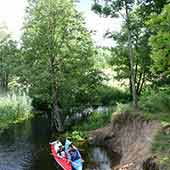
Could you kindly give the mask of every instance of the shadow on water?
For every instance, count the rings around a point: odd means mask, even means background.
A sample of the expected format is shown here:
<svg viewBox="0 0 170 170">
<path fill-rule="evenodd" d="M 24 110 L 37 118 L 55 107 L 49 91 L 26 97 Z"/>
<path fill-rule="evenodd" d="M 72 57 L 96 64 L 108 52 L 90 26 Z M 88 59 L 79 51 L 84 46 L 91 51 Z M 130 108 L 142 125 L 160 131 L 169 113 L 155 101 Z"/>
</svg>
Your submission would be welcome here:
<svg viewBox="0 0 170 170">
<path fill-rule="evenodd" d="M 30 120 L 23 122 L 25 123 L 15 125 L 4 131 L 4 132 L 0 137 L 0 170 L 35 170 L 42 169 L 40 170 L 54 169 L 55 167 L 52 160 L 53 160 L 52 156 L 50 156 L 50 153 L 48 145 L 49 138 L 50 138 L 48 126 L 48 120 L 43 117 L 37 117 L 37 118 Z"/>
<path fill-rule="evenodd" d="M 48 121 L 45 117 L 39 117 L 23 122 L 25 123 L 15 125 L 4 131 L 4 132 L 0 137 L 0 170 L 52 170 L 56 169 L 57 170 L 62 170 L 56 163 L 50 153 L 49 145 L 48 144 L 50 140 Z M 85 152 L 89 152 L 94 161 L 101 170 L 110 170 L 109 168 L 113 166 L 113 161 L 109 158 L 107 154 L 103 149 L 96 147 L 92 147 L 90 150 Z"/>
</svg>

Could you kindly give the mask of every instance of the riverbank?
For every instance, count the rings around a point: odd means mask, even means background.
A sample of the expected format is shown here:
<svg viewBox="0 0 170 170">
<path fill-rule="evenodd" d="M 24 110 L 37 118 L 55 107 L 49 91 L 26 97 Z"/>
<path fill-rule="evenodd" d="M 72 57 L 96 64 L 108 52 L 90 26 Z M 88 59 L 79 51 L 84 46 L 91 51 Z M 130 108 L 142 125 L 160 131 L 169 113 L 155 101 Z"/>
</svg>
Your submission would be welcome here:
<svg viewBox="0 0 170 170">
<path fill-rule="evenodd" d="M 160 130 L 155 137 L 152 143 L 152 152 L 154 156 L 154 160 L 159 166 L 160 170 L 169 170 L 170 168 L 170 113 L 164 113 L 160 112 L 162 113 L 145 113 L 145 117 L 149 118 L 147 119 L 155 120 L 159 121 L 161 125 L 161 129 Z"/>
<path fill-rule="evenodd" d="M 118 114 L 114 113 L 112 122 L 107 126 L 103 128 L 92 131 L 89 136 L 89 139 L 92 144 L 94 143 L 99 145 L 103 145 L 104 146 L 113 153 L 117 153 L 122 156 L 121 157 L 120 162 L 116 167 L 113 167 L 113 169 L 121 170 L 121 168 L 126 166 L 130 168 L 126 168 L 132 170 L 141 170 L 143 166 L 144 161 L 152 156 L 151 150 L 153 138 L 156 135 L 160 128 L 160 126 L 159 122 L 155 121 L 147 120 L 142 116 L 138 113 L 134 113 L 124 112 L 125 113 L 120 113 Z"/>
<path fill-rule="evenodd" d="M 94 130 L 89 133 L 89 140 L 91 144 L 100 145 L 104 146 L 107 150 L 112 152 L 112 157 L 116 153 L 121 155 L 120 163 L 116 166 L 112 169 L 121 170 L 124 168 L 127 170 L 149 170 L 147 169 L 154 170 L 160 169 L 169 170 L 170 168 L 170 160 L 169 155 L 170 149 L 169 151 L 170 145 L 169 143 L 170 139 L 170 115 L 167 113 L 145 113 L 137 111 L 133 112 L 133 111 L 122 112 L 118 114 L 114 112 L 111 123 L 103 128 L 101 128 Z"/>
<path fill-rule="evenodd" d="M 4 130 L 8 128 L 12 125 L 24 122 L 25 121 L 34 117 L 34 114 L 32 113 L 30 113 L 29 116 L 23 117 L 19 117 L 21 116 L 14 118 L 16 119 L 12 119 L 9 117 L 3 118 L 5 119 L 0 118 L 0 134 L 3 133 Z"/>
</svg>

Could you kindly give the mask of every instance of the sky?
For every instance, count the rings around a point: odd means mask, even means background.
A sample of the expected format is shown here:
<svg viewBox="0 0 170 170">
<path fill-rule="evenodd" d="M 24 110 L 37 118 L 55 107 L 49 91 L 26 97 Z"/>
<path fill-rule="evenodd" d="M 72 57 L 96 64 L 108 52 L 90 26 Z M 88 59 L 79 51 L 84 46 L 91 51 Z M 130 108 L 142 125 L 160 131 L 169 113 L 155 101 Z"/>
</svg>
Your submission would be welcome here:
<svg viewBox="0 0 170 170">
<path fill-rule="evenodd" d="M 109 47 L 114 46 L 115 43 L 114 43 L 112 39 L 110 39 L 104 38 L 104 34 L 108 31 L 120 31 L 121 27 L 122 20 L 119 18 L 103 18 L 96 14 L 92 11 L 91 10 L 91 5 L 93 1 L 94 0 L 79 0 L 80 3 L 77 3 L 78 10 L 82 12 L 86 22 L 86 27 L 87 25 L 88 30 L 96 31 L 96 32 L 92 37 L 95 42 L 97 46 L 104 46 Z"/>
<path fill-rule="evenodd" d="M 9 33 L 11 33 L 13 38 L 18 39 L 20 39 L 19 38 L 21 34 L 21 30 L 24 16 L 24 12 L 26 4 L 25 0 L 0 0 L 0 22 L 4 22 L 7 25 Z"/>
<path fill-rule="evenodd" d="M 98 16 L 98 15 L 91 11 L 91 6 L 92 0 L 79 0 L 79 3 L 75 3 L 77 4 L 77 9 L 82 12 L 85 19 L 87 28 L 91 31 L 97 31 L 92 36 L 93 39 L 97 46 L 113 46 L 114 42 L 110 39 L 103 38 L 104 33 L 107 31 L 119 31 L 121 26 L 121 19 L 102 18 Z M 21 34 L 21 30 L 24 17 L 24 12 L 26 5 L 26 0 L 0 0 L 0 22 L 5 22 L 8 28 L 9 34 L 10 32 L 13 38 L 18 40 L 20 38 Z"/>
</svg>

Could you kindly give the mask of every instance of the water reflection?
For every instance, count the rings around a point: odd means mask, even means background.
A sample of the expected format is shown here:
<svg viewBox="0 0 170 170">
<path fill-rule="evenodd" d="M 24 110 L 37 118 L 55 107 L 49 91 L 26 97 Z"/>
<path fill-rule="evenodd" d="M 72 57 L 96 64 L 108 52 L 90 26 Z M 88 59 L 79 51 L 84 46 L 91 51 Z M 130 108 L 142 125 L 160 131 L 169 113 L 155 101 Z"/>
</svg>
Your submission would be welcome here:
<svg viewBox="0 0 170 170">
<path fill-rule="evenodd" d="M 112 170 L 111 167 L 112 163 L 111 165 L 111 161 L 108 156 L 108 155 L 104 149 L 98 147 L 94 147 L 93 149 L 92 147 L 92 155 L 94 162 L 96 162 L 98 169 L 103 170 Z"/>
<path fill-rule="evenodd" d="M 36 118 L 32 120 L 26 121 L 24 123 L 16 125 L 5 131 L 0 137 L 0 170 L 55 170 L 61 170 L 61 169 L 57 164 L 50 153 L 50 151 L 48 143 L 50 141 L 50 137 L 48 123 L 46 118 L 40 117 Z M 107 155 L 107 153 L 103 150 L 99 148 L 94 147 L 91 152 L 94 159 L 99 166 L 100 170 L 111 170 L 111 162 Z"/>
<path fill-rule="evenodd" d="M 55 165 L 53 159 L 49 154 L 50 153 L 48 145 L 49 137 L 48 124 L 47 120 L 42 117 L 39 117 L 32 120 L 26 122 L 22 124 L 16 125 L 7 130 L 1 135 L 0 140 L 0 170 L 35 170 L 42 169 L 40 170 L 54 169 Z"/>
</svg>

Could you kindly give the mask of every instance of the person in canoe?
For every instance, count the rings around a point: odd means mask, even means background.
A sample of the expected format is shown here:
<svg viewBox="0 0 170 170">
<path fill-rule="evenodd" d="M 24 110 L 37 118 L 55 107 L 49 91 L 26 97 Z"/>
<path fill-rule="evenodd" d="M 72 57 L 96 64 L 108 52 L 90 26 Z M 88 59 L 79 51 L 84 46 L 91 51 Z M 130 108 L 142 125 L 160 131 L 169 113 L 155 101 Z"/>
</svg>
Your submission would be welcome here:
<svg viewBox="0 0 170 170">
<path fill-rule="evenodd" d="M 81 156 L 77 148 L 76 148 L 71 144 L 70 143 L 68 150 L 68 159 L 72 161 L 73 162 L 79 159 L 81 159 Z"/>
<path fill-rule="evenodd" d="M 71 163 L 67 158 L 66 155 L 64 148 L 64 147 L 61 142 L 57 140 L 58 141 L 56 141 L 49 143 L 50 145 L 51 152 L 56 162 L 61 166 L 63 170 L 73 170 Z"/>
<path fill-rule="evenodd" d="M 59 140 L 55 140 L 57 141 L 51 142 L 49 143 L 54 146 L 55 151 L 58 152 L 60 146 L 62 146 L 62 144 Z"/>
<path fill-rule="evenodd" d="M 62 145 L 60 145 L 58 150 L 57 153 L 57 154 L 59 157 L 67 159 L 67 157 L 64 146 Z"/>
<path fill-rule="evenodd" d="M 57 154 L 57 156 L 59 156 L 61 158 L 66 158 L 66 153 L 64 147 L 60 141 L 58 140 L 56 141 L 55 141 L 49 144 L 55 145 L 54 146 L 54 148 Z"/>
<path fill-rule="evenodd" d="M 71 163 L 73 168 L 73 170 L 81 170 L 83 169 L 83 165 L 82 163 L 84 162 L 82 158 L 78 149 L 73 145 L 71 141 L 67 140 L 66 141 L 65 145 L 65 149 L 67 156 L 68 159 Z"/>
</svg>

